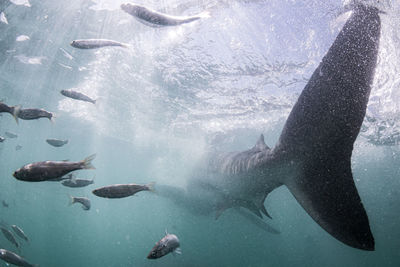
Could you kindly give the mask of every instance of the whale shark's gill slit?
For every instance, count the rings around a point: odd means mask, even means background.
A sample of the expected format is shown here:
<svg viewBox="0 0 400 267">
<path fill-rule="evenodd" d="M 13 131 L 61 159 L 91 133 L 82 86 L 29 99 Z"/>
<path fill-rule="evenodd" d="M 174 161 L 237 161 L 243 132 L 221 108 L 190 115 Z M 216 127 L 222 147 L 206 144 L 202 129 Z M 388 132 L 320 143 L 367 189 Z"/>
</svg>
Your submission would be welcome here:
<svg viewBox="0 0 400 267">
<path fill-rule="evenodd" d="M 354 143 L 360 130 L 364 118 L 376 66 L 380 32 L 380 23 L 379 12 L 376 8 L 359 5 L 345 25 L 319 66 L 315 71 L 299 98 L 288 118 L 274 153 L 279 158 L 298 163 L 296 174 L 283 181 L 288 187 L 298 201 L 313 219 L 323 228 L 333 236 L 344 243 L 353 247 L 365 250 L 374 250 L 374 239 L 370 230 L 368 217 L 359 196 L 353 180 L 350 161 Z"/>
</svg>

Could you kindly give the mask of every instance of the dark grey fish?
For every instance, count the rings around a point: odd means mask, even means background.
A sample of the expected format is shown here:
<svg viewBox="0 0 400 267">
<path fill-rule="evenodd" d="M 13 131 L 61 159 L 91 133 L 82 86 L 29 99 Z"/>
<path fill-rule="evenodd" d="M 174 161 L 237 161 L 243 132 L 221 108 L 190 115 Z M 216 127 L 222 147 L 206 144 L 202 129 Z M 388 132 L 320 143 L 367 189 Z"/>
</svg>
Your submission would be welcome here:
<svg viewBox="0 0 400 267">
<path fill-rule="evenodd" d="M 9 106 L 2 102 L 0 102 L 0 113 L 8 113 L 12 115 L 18 124 L 18 114 L 20 110 L 20 106 Z"/>
<path fill-rule="evenodd" d="M 148 26 L 154 27 L 169 26 L 174 26 L 191 22 L 208 16 L 205 13 L 194 16 L 173 16 L 161 13 L 136 4 L 127 3 L 121 5 L 121 9 L 127 13 L 131 15 L 140 22 Z"/>
<path fill-rule="evenodd" d="M 73 205 L 75 203 L 81 203 L 82 205 L 82 209 L 85 210 L 89 210 L 91 207 L 91 203 L 89 199 L 85 197 L 76 197 L 70 196 L 70 205 Z"/>
<path fill-rule="evenodd" d="M 67 187 L 77 188 L 80 187 L 84 187 L 94 183 L 94 182 L 93 178 L 92 180 L 82 179 L 77 179 L 73 178 L 71 179 L 62 181 L 61 184 Z"/>
<path fill-rule="evenodd" d="M 28 109 L 21 109 L 18 114 L 18 118 L 25 120 L 32 120 L 42 118 L 47 118 L 51 121 L 54 116 L 54 114 L 43 109 L 30 108 Z"/>
<path fill-rule="evenodd" d="M 0 227 L 0 229 L 3 234 L 5 238 L 18 248 L 19 248 L 19 244 L 18 243 L 14 237 L 11 231 L 9 231 L 9 230 L 2 227 Z"/>
<path fill-rule="evenodd" d="M 39 267 L 39 265 L 33 264 L 28 263 L 25 259 L 18 255 L 10 251 L 4 249 L 0 249 L 0 259 L 10 264 L 23 267 Z"/>
<path fill-rule="evenodd" d="M 25 240 L 27 242 L 29 242 L 28 238 L 22 229 L 16 225 L 11 225 L 11 227 L 16 234 L 21 238 Z"/>
<path fill-rule="evenodd" d="M 93 194 L 99 197 L 108 198 L 122 198 L 134 195 L 138 192 L 143 191 L 154 191 L 154 182 L 153 182 L 146 185 L 130 184 L 119 184 L 111 185 L 99 188 L 92 191 Z"/>
<path fill-rule="evenodd" d="M 15 148 L 16 152 L 17 151 L 22 149 L 22 146 L 21 145 L 17 145 Z"/>
<path fill-rule="evenodd" d="M 147 257 L 149 259 L 156 259 L 164 256 L 172 252 L 176 252 L 177 254 L 181 254 L 181 252 L 179 248 L 180 244 L 179 240 L 177 236 L 173 234 L 168 234 L 166 231 L 166 236 L 164 236 L 161 240 L 157 242 L 150 252 Z"/>
<path fill-rule="evenodd" d="M 19 136 L 17 134 L 10 132 L 6 131 L 5 134 L 7 137 L 12 138 L 16 138 Z"/>
<path fill-rule="evenodd" d="M 8 208 L 9 206 L 9 204 L 4 200 L 2 200 L 2 204 L 4 208 L 5 207 Z"/>
<path fill-rule="evenodd" d="M 46 139 L 46 142 L 51 145 L 55 147 L 60 147 L 68 143 L 68 140 L 52 139 Z"/>
<path fill-rule="evenodd" d="M 83 49 L 93 49 L 110 46 L 115 46 L 127 48 L 129 46 L 128 45 L 123 43 L 111 40 L 103 39 L 82 39 L 80 40 L 75 40 L 70 43 L 70 45 L 76 48 Z"/>
<path fill-rule="evenodd" d="M 5 138 L 1 136 L 0 137 L 0 142 L 4 142 L 5 140 Z"/>
<path fill-rule="evenodd" d="M 52 179 L 47 180 L 47 181 L 54 182 L 58 182 L 71 179 L 74 177 L 74 174 L 71 173 L 65 176 Z"/>
<path fill-rule="evenodd" d="M 96 102 L 96 100 L 94 100 L 86 95 L 82 93 L 75 91 L 71 89 L 63 89 L 65 90 L 61 90 L 61 94 L 67 97 L 78 100 L 89 102 L 95 104 Z"/>
<path fill-rule="evenodd" d="M 39 162 L 28 164 L 20 168 L 13 173 L 13 176 L 18 180 L 30 182 L 37 182 L 49 180 L 58 178 L 63 176 L 73 171 L 83 169 L 95 169 L 91 162 L 95 158 L 95 154 L 88 157 L 81 161 L 76 162 L 62 161 L 47 161 Z"/>
</svg>

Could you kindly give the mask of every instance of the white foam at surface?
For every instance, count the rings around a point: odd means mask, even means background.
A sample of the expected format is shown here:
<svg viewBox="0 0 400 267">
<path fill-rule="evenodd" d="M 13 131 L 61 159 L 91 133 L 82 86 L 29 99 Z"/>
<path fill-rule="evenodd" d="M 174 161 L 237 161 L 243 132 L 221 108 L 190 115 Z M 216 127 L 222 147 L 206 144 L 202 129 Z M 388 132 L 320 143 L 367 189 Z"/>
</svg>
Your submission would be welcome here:
<svg viewBox="0 0 400 267">
<path fill-rule="evenodd" d="M 30 0 L 10 0 L 10 2 L 16 5 L 22 5 L 27 7 L 31 7 L 31 5 L 29 1 Z"/>
<path fill-rule="evenodd" d="M 0 21 L 3 23 L 8 24 L 8 21 L 6 17 L 4 12 L 1 12 L 0 15 Z"/>
<path fill-rule="evenodd" d="M 16 39 L 17 42 L 21 42 L 25 41 L 30 40 L 30 37 L 26 35 L 19 35 Z"/>
<path fill-rule="evenodd" d="M 16 58 L 22 63 L 26 64 L 37 65 L 41 65 L 43 60 L 47 58 L 42 56 L 36 57 L 27 57 L 26 55 L 20 54 L 22 55 L 13 56 Z"/>
</svg>

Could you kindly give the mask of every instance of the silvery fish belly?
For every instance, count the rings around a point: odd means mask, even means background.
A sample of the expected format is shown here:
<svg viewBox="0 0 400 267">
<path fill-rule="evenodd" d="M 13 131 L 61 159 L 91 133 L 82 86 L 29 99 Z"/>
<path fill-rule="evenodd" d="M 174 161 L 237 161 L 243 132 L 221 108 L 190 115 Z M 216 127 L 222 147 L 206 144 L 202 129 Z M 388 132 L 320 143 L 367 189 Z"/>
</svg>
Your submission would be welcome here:
<svg viewBox="0 0 400 267">
<path fill-rule="evenodd" d="M 112 46 L 127 47 L 127 45 L 116 41 L 104 39 L 84 39 L 80 40 L 75 40 L 71 42 L 71 46 L 81 49 L 94 49 L 103 47 Z"/>
<path fill-rule="evenodd" d="M 167 233 L 165 237 L 164 237 L 159 241 L 155 245 L 150 252 L 147 257 L 149 259 L 156 259 L 164 256 L 168 254 L 169 253 L 173 252 L 179 248 L 180 244 L 178 237 L 176 235 Z"/>
</svg>

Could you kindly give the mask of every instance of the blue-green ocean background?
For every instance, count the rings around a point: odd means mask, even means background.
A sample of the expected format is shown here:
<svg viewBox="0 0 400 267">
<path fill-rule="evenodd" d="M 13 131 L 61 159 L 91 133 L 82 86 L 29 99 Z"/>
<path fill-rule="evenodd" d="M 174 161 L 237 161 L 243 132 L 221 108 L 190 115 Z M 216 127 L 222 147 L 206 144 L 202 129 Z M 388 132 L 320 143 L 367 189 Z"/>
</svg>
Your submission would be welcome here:
<svg viewBox="0 0 400 267">
<path fill-rule="evenodd" d="M 354 149 L 352 164 L 355 181 L 369 217 L 376 244 L 376 252 L 367 252 L 351 248 L 334 239 L 311 219 L 285 187 L 278 188 L 268 196 L 265 204 L 273 219 L 266 222 L 281 230 L 280 236 L 264 232 L 228 209 L 217 222 L 213 216 L 198 216 L 151 192 L 142 192 L 133 197 L 115 200 L 97 198 L 91 192 L 94 188 L 115 183 L 158 183 L 184 187 L 201 157 L 211 148 L 226 151 L 243 150 L 252 147 L 260 134 L 264 134 L 268 145 L 273 146 L 277 140 L 286 118 L 302 89 L 340 30 L 349 14 L 339 14 L 347 1 L 288 0 L 254 1 L 175 0 L 163 1 L 136 1 L 159 11 L 176 15 L 189 15 L 209 11 L 210 18 L 177 27 L 153 28 L 141 24 L 118 7 L 125 1 L 47 0 L 0 0 L 0 10 L 8 21 L 0 22 L 0 97 L 6 104 L 47 109 L 57 115 L 53 124 L 47 120 L 21 121 L 18 126 L 10 115 L 4 113 L 0 118 L 0 136 L 9 131 L 19 134 L 17 139 L 7 138 L 0 146 L 0 200 L 5 200 L 10 207 L 0 206 L 0 220 L 8 225 L 17 224 L 28 234 L 31 243 L 21 242 L 21 255 L 31 262 L 44 267 L 141 266 L 400 266 L 400 153 L 398 144 L 400 129 L 400 3 L 396 1 L 380 1 L 387 14 L 383 15 L 379 60 L 365 123 Z M 80 160 L 94 153 L 98 154 L 93 163 L 97 169 L 77 172 L 80 178 L 95 178 L 95 184 L 81 189 L 71 189 L 56 183 L 24 183 L 13 178 L 11 173 L 24 164 L 45 160 Z M 146 256 L 156 241 L 163 237 L 165 229 L 179 236 L 183 255 L 168 255 L 155 261 L 146 260 Z M 96 50 L 78 50 L 68 45 L 73 39 L 106 38 L 130 44 L 129 49 L 107 48 Z M 64 98 L 59 90 L 73 88 L 99 100 L 96 105 Z M 84 212 L 79 205 L 68 206 L 69 195 L 90 197 L 92 209 Z M 68 145 L 56 149 L 44 142 L 48 138 L 70 139 Z M 18 252 L 1 234 L 0 247 Z"/>
</svg>

